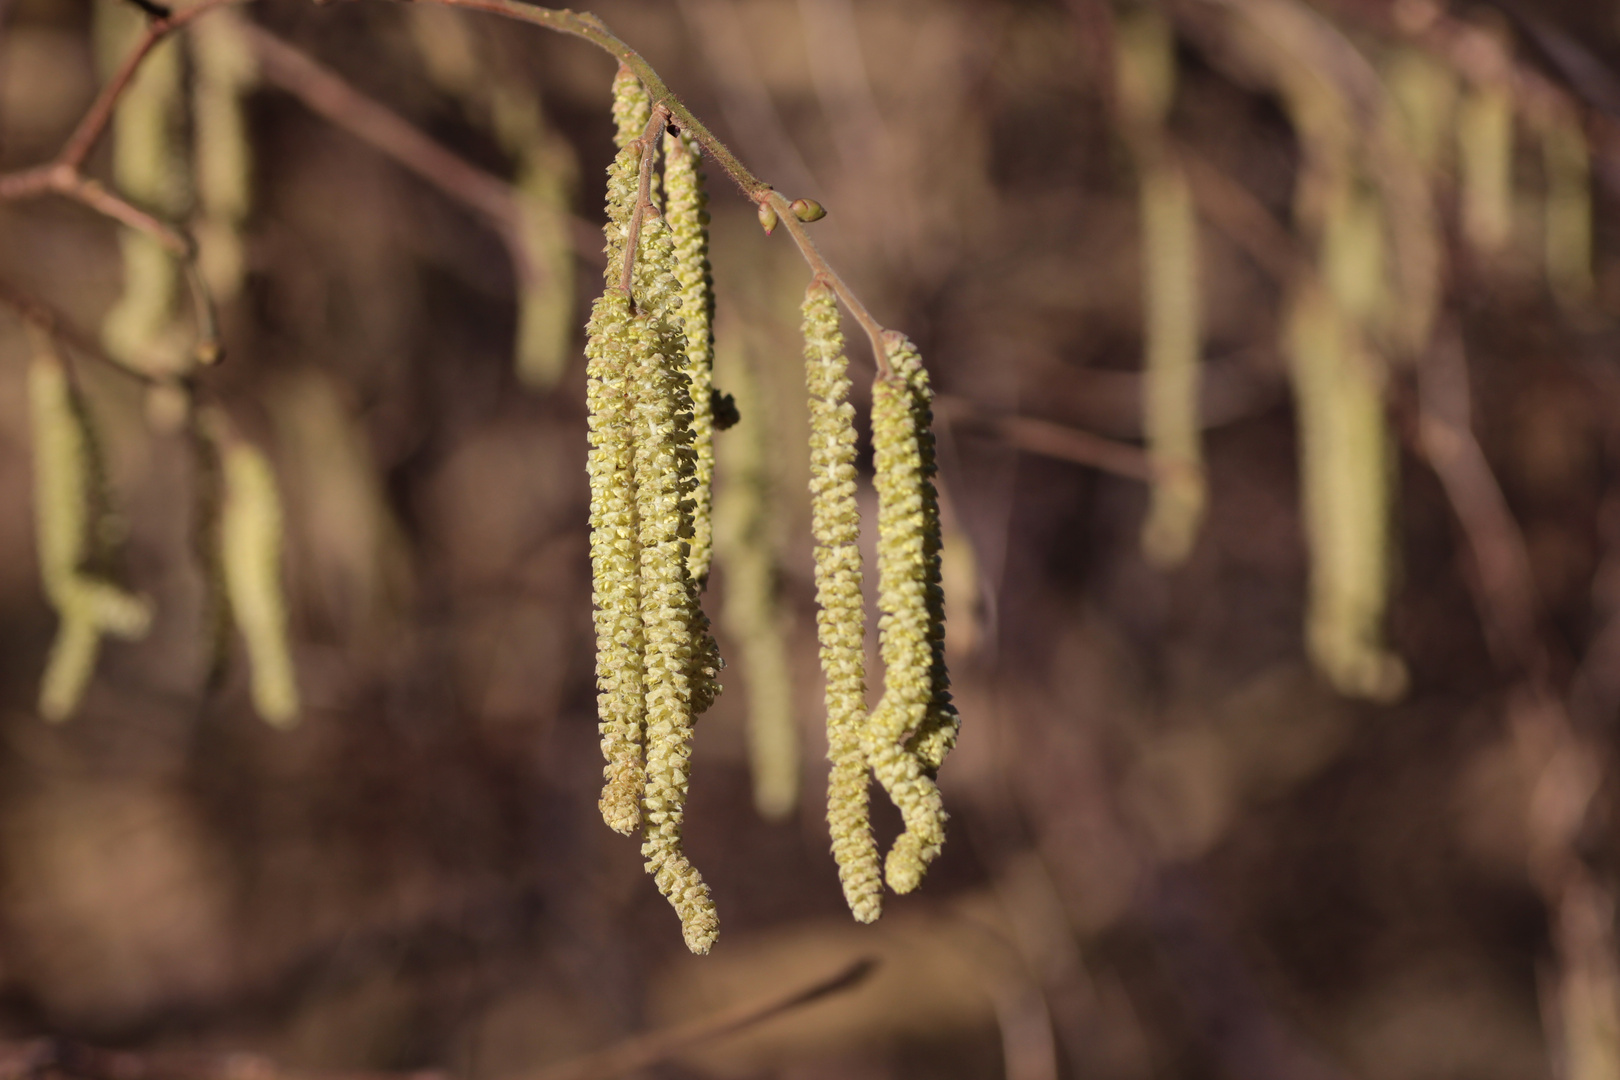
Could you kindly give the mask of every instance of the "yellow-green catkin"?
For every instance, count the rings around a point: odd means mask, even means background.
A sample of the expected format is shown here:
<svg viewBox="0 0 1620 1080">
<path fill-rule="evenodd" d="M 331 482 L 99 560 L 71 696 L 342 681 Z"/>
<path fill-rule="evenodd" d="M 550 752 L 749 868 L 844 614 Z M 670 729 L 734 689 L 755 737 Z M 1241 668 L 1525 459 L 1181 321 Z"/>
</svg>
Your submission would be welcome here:
<svg viewBox="0 0 1620 1080">
<path fill-rule="evenodd" d="M 186 180 L 189 169 L 183 141 L 185 102 L 180 41 L 169 39 L 159 43 L 144 60 L 119 101 L 112 123 L 112 177 L 119 192 L 140 206 L 175 221 L 184 215 L 191 197 Z M 120 233 L 124 279 L 124 293 L 103 320 L 103 344 L 112 355 L 155 372 L 165 369 L 181 351 L 181 333 L 175 309 L 182 292 L 182 270 L 154 237 L 127 228 Z M 103 72 L 112 72 L 136 42 L 145 22 L 141 11 L 119 0 L 101 0 L 95 9 L 97 50 Z"/>
<path fill-rule="evenodd" d="M 800 771 L 799 737 L 793 707 L 793 688 L 783 612 L 778 595 L 779 562 L 772 527 L 781 494 L 771 480 L 768 426 L 761 421 L 758 389 L 743 357 L 733 352 L 725 372 L 746 418 L 719 446 L 724 483 L 716 498 L 714 512 L 714 557 L 724 576 L 723 624 L 739 651 L 748 712 L 747 735 L 755 807 L 766 820 L 778 820 L 790 814 L 798 802 Z M 671 205 L 676 198 L 671 184 Z"/>
<path fill-rule="evenodd" d="M 629 297 L 610 286 L 595 303 L 587 331 L 587 396 L 590 442 L 587 466 L 591 493 L 591 550 L 597 647 L 598 714 L 604 760 L 604 789 L 599 805 L 607 826 L 628 836 L 641 825 L 641 799 L 644 787 L 643 736 L 645 709 L 642 666 L 644 649 L 640 603 L 640 543 L 635 506 L 633 429 L 635 400 L 633 395 Z"/>
<path fill-rule="evenodd" d="M 631 350 L 635 363 L 635 503 L 640 542 L 641 605 L 645 645 L 646 773 L 643 856 L 660 889 L 678 913 L 689 950 L 707 954 L 719 930 L 708 887 L 682 850 L 681 831 L 689 779 L 693 719 L 704 699 L 713 697 L 698 685 L 705 677 L 699 671 L 707 629 L 687 567 L 691 526 L 688 492 L 695 467 L 691 447 L 690 412 L 681 329 L 669 316 L 679 288 L 670 272 L 669 232 L 656 217 L 643 224 L 641 251 L 637 260 L 637 313 L 630 322 Z"/>
<path fill-rule="evenodd" d="M 1392 577 L 1390 521 L 1394 460 L 1382 393 L 1382 363 L 1367 351 L 1341 305 L 1320 287 L 1308 283 L 1297 288 L 1287 321 L 1284 344 L 1289 357 L 1299 425 L 1303 519 L 1311 555 L 1307 623 L 1307 645 L 1314 664 L 1341 693 L 1383 702 L 1403 693 L 1408 679 L 1403 663 L 1383 646 L 1383 624 Z"/>
<path fill-rule="evenodd" d="M 1432 176 L 1449 161 L 1448 152 L 1458 99 L 1458 82 L 1454 69 L 1415 46 L 1400 46 L 1392 51 L 1384 70 L 1385 86 L 1398 112 L 1405 141 L 1420 168 Z"/>
<path fill-rule="evenodd" d="M 829 763 L 827 820 L 845 898 L 856 920 L 872 923 L 882 912 L 882 875 L 869 817 L 869 770 L 862 739 L 866 724 L 865 625 L 855 468 L 856 434 L 845 345 L 833 292 L 823 281 L 814 280 L 805 294 L 803 313 L 807 388 L 809 393 L 812 518 L 818 610 L 817 625 L 823 674 Z"/>
<path fill-rule="evenodd" d="M 545 388 L 555 385 L 565 372 L 571 355 L 575 283 L 575 261 L 568 225 L 572 178 L 571 163 L 549 149 L 560 141 L 549 138 L 523 155 L 516 187 L 525 264 L 521 272 L 516 346 L 516 368 L 519 378 L 530 387 Z"/>
<path fill-rule="evenodd" d="M 938 516 L 931 475 L 932 453 L 923 443 L 929 437 L 922 410 L 929 394 L 926 374 L 914 346 L 892 330 L 884 342 L 891 371 L 874 382 L 872 414 L 875 479 L 879 503 L 878 567 L 879 571 L 880 649 L 885 667 L 883 696 L 867 722 L 861 743 L 871 769 L 901 814 L 905 827 L 886 857 L 885 874 L 888 885 L 900 894 L 912 891 L 943 844 L 946 815 L 933 777 L 934 757 L 949 748 L 944 733 L 954 734 L 954 709 L 940 699 L 943 664 L 943 628 L 937 621 L 941 602 L 938 583 Z"/>
<path fill-rule="evenodd" d="M 1499 253 L 1507 244 L 1512 234 L 1514 134 L 1513 105 L 1509 90 L 1498 84 L 1472 85 L 1463 97 L 1457 121 L 1458 157 L 1462 224 L 1465 237 L 1475 249 L 1488 254 Z"/>
<path fill-rule="evenodd" d="M 107 579 L 115 560 L 119 526 L 111 514 L 99 446 L 88 413 L 68 372 L 43 333 L 35 338 L 35 355 L 28 374 L 34 464 L 36 537 L 43 589 L 61 621 L 41 682 L 39 711 L 46 720 L 63 720 L 75 710 L 93 674 L 102 633 L 133 639 L 144 635 L 152 619 L 149 602 L 124 590 Z"/>
<path fill-rule="evenodd" d="M 699 145 L 688 134 L 665 134 L 664 182 L 667 194 L 666 218 L 674 239 L 676 277 L 681 287 L 681 315 L 686 341 L 686 367 L 693 409 L 692 430 L 696 469 L 693 515 L 694 530 L 689 561 L 690 573 L 701 589 L 707 582 L 713 542 L 710 499 L 714 470 L 712 403 L 714 338 L 713 331 L 714 303 L 713 282 L 709 257 L 708 212 Z"/>
<path fill-rule="evenodd" d="M 631 70 L 621 65 L 616 75 L 612 87 L 613 96 L 612 113 L 615 124 L 615 144 L 622 149 L 641 138 L 651 118 L 651 100 L 645 88 Z M 660 206 L 659 180 L 655 169 L 648 197 L 655 208 Z"/>
<path fill-rule="evenodd" d="M 1142 238 L 1144 329 L 1144 425 L 1149 456 L 1156 470 L 1142 533 L 1144 553 L 1155 565 L 1180 565 L 1190 553 L 1203 517 L 1206 501 L 1199 408 L 1201 317 L 1197 223 L 1189 182 L 1168 141 L 1164 126 L 1175 88 L 1174 40 L 1167 19 L 1146 7 L 1119 19 L 1114 42 L 1120 122 L 1136 163 Z"/>
<path fill-rule="evenodd" d="M 223 576 L 232 618 L 244 641 L 250 667 L 250 694 L 256 711 L 264 721 L 278 727 L 290 726 L 298 719 L 299 697 L 289 641 L 287 611 L 281 564 L 284 522 L 281 502 L 272 468 L 264 454 L 249 443 L 226 435 L 222 447 L 223 502 L 219 530 Z"/>
<path fill-rule="evenodd" d="M 240 13 L 225 10 L 192 25 L 189 38 L 194 72 L 192 96 L 197 221 L 194 226 L 199 270 L 215 300 L 224 300 L 239 292 L 245 268 L 243 226 L 250 210 L 252 158 L 244 101 L 257 79 L 256 66 Z"/>
<path fill-rule="evenodd" d="M 1591 162 L 1587 139 L 1578 122 L 1567 117 L 1549 121 L 1541 131 L 1545 185 L 1545 256 L 1547 281 L 1556 299 L 1567 307 L 1578 307 L 1589 300 L 1593 291 Z"/>
</svg>

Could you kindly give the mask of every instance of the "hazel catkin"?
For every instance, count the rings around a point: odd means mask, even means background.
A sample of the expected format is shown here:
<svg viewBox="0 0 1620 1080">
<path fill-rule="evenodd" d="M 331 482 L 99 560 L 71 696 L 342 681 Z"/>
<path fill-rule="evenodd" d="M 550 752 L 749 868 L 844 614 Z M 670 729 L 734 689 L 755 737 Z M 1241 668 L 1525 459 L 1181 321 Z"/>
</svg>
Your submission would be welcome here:
<svg viewBox="0 0 1620 1080">
<path fill-rule="evenodd" d="M 712 406 L 714 337 L 713 332 L 714 298 L 709 253 L 707 198 L 697 142 L 687 134 L 666 134 L 664 138 L 665 158 L 666 217 L 674 244 L 674 271 L 681 288 L 681 316 L 686 345 L 685 366 L 693 408 L 692 423 L 695 481 L 693 496 L 693 534 L 688 564 L 692 577 L 701 589 L 706 585 L 712 554 L 712 488 L 714 468 L 713 424 Z"/>
<path fill-rule="evenodd" d="M 946 815 L 930 768 L 909 743 L 932 727 L 954 735 L 955 715 L 942 684 L 943 664 L 934 662 L 944 649 L 938 579 L 938 513 L 932 480 L 933 462 L 924 406 L 931 396 L 919 354 L 906 337 L 890 330 L 883 339 L 890 369 L 874 382 L 872 415 L 875 479 L 879 502 L 879 641 L 885 667 L 883 696 L 866 723 L 862 746 L 875 775 L 901 814 L 906 828 L 893 844 L 885 863 L 886 881 L 897 892 L 911 892 L 943 844 Z M 943 737 L 929 744 L 929 750 L 943 750 L 948 741 Z"/>
<path fill-rule="evenodd" d="M 856 434 L 844 342 L 832 290 L 818 278 L 808 287 L 803 306 L 803 333 L 809 403 L 812 513 L 818 610 L 817 625 L 823 674 L 829 764 L 827 818 L 845 900 L 857 921 L 872 922 L 882 913 L 882 876 L 869 818 L 868 764 L 861 740 L 867 719 L 864 642 L 865 626 L 855 468 Z"/>
</svg>

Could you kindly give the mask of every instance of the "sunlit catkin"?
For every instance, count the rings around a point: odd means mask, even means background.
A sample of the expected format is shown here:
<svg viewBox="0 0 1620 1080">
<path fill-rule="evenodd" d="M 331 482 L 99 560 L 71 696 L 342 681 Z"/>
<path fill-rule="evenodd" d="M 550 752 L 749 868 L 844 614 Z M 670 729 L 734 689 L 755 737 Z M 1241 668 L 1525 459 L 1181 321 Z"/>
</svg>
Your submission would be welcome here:
<svg viewBox="0 0 1620 1080">
<path fill-rule="evenodd" d="M 636 296 L 641 313 L 631 319 L 629 331 L 635 369 L 634 472 L 636 517 L 640 542 L 640 570 L 646 704 L 643 854 L 659 888 L 679 913 L 687 946 L 695 953 L 707 953 L 717 934 L 717 919 L 707 887 L 682 850 L 681 831 L 689 777 L 694 699 L 707 695 L 697 686 L 707 630 L 686 565 L 691 527 L 689 501 L 684 497 L 694 470 L 684 367 L 684 349 L 679 330 L 667 317 L 662 293 L 676 289 L 672 277 L 666 287 L 656 270 L 663 259 L 648 255 L 669 240 L 657 227 L 644 229 L 640 262 L 649 266 L 647 294 Z"/>
<path fill-rule="evenodd" d="M 1592 234 L 1593 222 L 1590 155 L 1585 134 L 1576 121 L 1562 118 L 1548 122 L 1541 133 L 1545 182 L 1545 259 L 1548 284 L 1559 303 L 1576 307 L 1590 299 L 1593 289 L 1592 260 Z"/>
<path fill-rule="evenodd" d="M 1380 362 L 1360 345 L 1360 335 L 1328 293 L 1311 283 L 1298 286 L 1287 321 L 1284 344 L 1290 361 L 1301 443 L 1301 495 L 1310 562 L 1307 644 L 1314 663 L 1341 693 L 1384 702 L 1399 696 L 1407 685 L 1404 664 L 1383 646 L 1383 624 L 1391 575 L 1390 498 L 1394 463 L 1382 396 Z"/>
<path fill-rule="evenodd" d="M 799 738 L 793 710 L 793 690 L 782 609 L 778 597 L 778 558 L 771 525 L 781 497 L 772 484 L 769 459 L 770 427 L 761 420 L 758 389 L 743 357 L 732 351 L 725 375 L 736 394 L 745 419 L 718 447 L 724 482 L 715 500 L 714 521 L 715 562 L 720 566 L 724 585 L 722 623 L 740 653 L 742 678 L 747 697 L 749 758 L 755 807 L 763 818 L 774 821 L 790 814 L 798 801 L 800 769 Z"/>
<path fill-rule="evenodd" d="M 642 668 L 644 647 L 640 607 L 640 540 L 636 522 L 632 429 L 634 421 L 629 298 L 612 286 L 596 301 L 587 330 L 587 395 L 590 447 L 587 465 L 591 495 L 591 551 L 597 647 L 598 714 L 605 768 L 600 810 L 609 827 L 628 836 L 641 824 L 641 799 L 644 783 L 643 752 L 644 693 Z"/>
<path fill-rule="evenodd" d="M 691 575 L 701 588 L 707 581 L 712 548 L 711 495 L 714 470 L 713 426 L 711 408 L 714 342 L 713 327 L 714 305 L 713 282 L 709 258 L 708 213 L 700 151 L 695 140 L 687 135 L 665 134 L 664 182 L 667 195 L 666 220 L 673 235 L 675 259 L 674 271 L 681 288 L 681 315 L 686 342 L 686 369 L 693 408 L 692 430 L 696 480 L 693 498 L 693 533 L 689 563 Z"/>
<path fill-rule="evenodd" d="M 244 269 L 243 224 L 250 208 L 252 159 L 243 99 L 256 80 L 256 64 L 239 13 L 227 10 L 195 23 L 189 34 L 194 73 L 192 90 L 195 178 L 198 216 L 194 227 L 198 246 L 198 266 L 215 300 L 227 298 L 239 291 Z"/>
<path fill-rule="evenodd" d="M 844 342 L 832 289 L 815 279 L 805 294 L 803 313 L 807 388 L 809 393 L 812 514 L 821 667 L 823 671 L 829 764 L 827 821 L 846 901 L 857 920 L 870 923 L 881 914 L 882 880 L 876 844 L 869 821 L 869 771 L 862 740 L 867 718 L 864 645 L 865 625 L 855 468 L 856 434 Z"/>
<path fill-rule="evenodd" d="M 936 773 L 955 745 L 961 720 L 952 702 L 946 656 L 942 545 L 944 532 L 938 494 L 934 479 L 937 472 L 935 441 L 932 429 L 932 391 L 918 351 L 904 335 L 890 331 L 884 337 L 891 368 L 906 378 L 910 391 L 919 462 L 920 491 L 923 514 L 923 549 L 922 570 L 925 586 L 930 694 L 923 724 L 913 732 L 906 743 L 930 777 Z"/>
<path fill-rule="evenodd" d="M 1490 84 L 1471 86 L 1464 96 L 1457 120 L 1458 158 L 1462 224 L 1465 237 L 1478 251 L 1494 254 L 1504 249 L 1512 233 L 1514 133 L 1513 105 L 1510 93 L 1505 87 Z"/>
<path fill-rule="evenodd" d="M 943 719 L 936 686 L 936 653 L 942 652 L 942 630 L 935 627 L 938 585 L 937 510 L 931 515 L 932 483 L 918 403 L 928 395 L 926 375 L 915 350 L 903 336 L 890 331 L 885 342 L 891 373 L 880 375 L 874 384 L 872 414 L 875 480 L 879 503 L 878 567 L 879 571 L 880 649 L 885 667 L 883 696 L 866 723 L 862 747 L 873 772 L 901 814 L 905 827 L 886 857 L 885 874 L 889 886 L 901 894 L 913 890 L 944 841 L 945 812 L 931 770 L 907 744 L 934 718 Z"/>
<path fill-rule="evenodd" d="M 251 699 L 260 717 L 274 726 L 287 727 L 298 719 L 299 697 L 290 648 L 286 602 L 281 567 L 284 520 L 273 470 L 265 455 L 251 444 L 229 435 L 222 438 L 223 503 L 220 522 L 221 561 L 228 601 L 235 626 L 242 635 L 249 662 Z"/>
</svg>

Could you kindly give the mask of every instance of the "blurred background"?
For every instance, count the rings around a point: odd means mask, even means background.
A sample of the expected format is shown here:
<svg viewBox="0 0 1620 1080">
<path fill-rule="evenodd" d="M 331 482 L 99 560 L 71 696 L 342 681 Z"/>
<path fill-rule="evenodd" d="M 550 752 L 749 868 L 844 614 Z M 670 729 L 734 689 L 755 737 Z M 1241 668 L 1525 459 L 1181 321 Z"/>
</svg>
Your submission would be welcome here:
<svg viewBox="0 0 1620 1080">
<path fill-rule="evenodd" d="M 785 235 L 762 236 L 752 206 L 710 168 L 719 388 L 737 395 L 742 423 L 718 436 L 723 546 L 706 602 L 728 661 L 723 697 L 699 724 L 685 837 L 722 913 L 713 955 L 692 957 L 631 843 L 601 824 L 586 516 L 583 323 L 597 284 L 613 61 L 583 42 L 486 16 L 413 5 L 268 0 L 201 18 L 137 80 L 85 171 L 197 235 L 227 354 L 195 390 L 273 461 L 284 508 L 286 584 L 301 723 L 279 731 L 255 716 L 243 647 L 208 691 L 204 576 L 192 554 L 200 463 L 158 381 L 184 372 L 192 318 L 173 260 L 61 198 L 0 203 L 0 275 L 8 307 L 54 318 L 107 455 L 128 586 L 155 602 L 144 640 L 108 643 L 76 716 L 52 726 L 34 704 L 58 620 L 41 590 L 34 534 L 26 319 L 0 312 L 0 1033 L 151 1053 L 253 1051 L 294 1072 L 443 1070 L 462 1078 L 621 1074 L 611 1064 L 545 1072 L 644 1032 L 770 1002 L 873 957 L 865 980 L 728 1037 L 689 1040 L 640 1074 L 667 1077 L 1620 1078 L 1612 749 L 1620 689 L 1620 248 L 1609 209 L 1620 181 L 1620 25 L 1610 4 L 1337 0 L 678 0 L 605 0 L 592 6 L 761 177 L 829 208 L 812 235 L 880 321 L 914 338 L 933 372 L 945 521 L 948 651 L 963 733 L 942 773 L 950 840 L 922 886 L 868 928 L 849 919 L 828 849 L 798 307 L 809 272 Z M 111 0 L 0 1 L 0 169 L 49 161 L 140 30 L 141 12 Z M 872 361 L 851 322 L 854 395 L 865 424 Z M 874 820 L 885 844 L 899 819 L 876 790 Z"/>
</svg>

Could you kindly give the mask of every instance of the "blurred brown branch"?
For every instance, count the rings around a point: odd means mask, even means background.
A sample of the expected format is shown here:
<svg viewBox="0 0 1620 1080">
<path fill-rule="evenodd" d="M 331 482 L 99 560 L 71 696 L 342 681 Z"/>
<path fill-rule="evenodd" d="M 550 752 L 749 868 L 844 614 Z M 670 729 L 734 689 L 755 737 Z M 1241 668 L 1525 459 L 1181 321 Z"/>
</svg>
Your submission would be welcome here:
<svg viewBox="0 0 1620 1080">
<path fill-rule="evenodd" d="M 0 1080 L 275 1080 L 449 1080 L 449 1074 L 437 1069 L 400 1072 L 351 1070 L 319 1071 L 287 1069 L 258 1054 L 111 1050 L 65 1040 L 46 1038 L 0 1044 Z M 730 1035 L 863 984 L 876 968 L 876 961 L 865 957 L 818 981 L 762 1003 L 748 1002 L 692 1022 L 634 1036 L 610 1048 L 523 1075 L 511 1080 L 605 1080 L 643 1070 L 698 1044 Z"/>
<path fill-rule="evenodd" d="M 533 274 L 522 241 L 521 213 L 511 185 L 447 149 L 380 102 L 362 93 L 331 69 L 262 27 L 246 22 L 244 32 L 248 35 L 265 81 L 290 94 L 316 114 L 362 140 L 457 201 L 484 217 L 501 236 L 521 277 Z M 600 263 L 601 231 L 588 221 L 571 215 L 567 223 L 571 242 L 581 258 Z"/>
<path fill-rule="evenodd" d="M 1152 478 L 1153 469 L 1146 454 L 1138 447 L 1045 420 L 989 412 L 966 400 L 946 395 L 936 397 L 935 407 L 949 422 L 983 430 L 1015 448 L 1057 459 L 1084 465 L 1132 479 L 1147 481 Z"/>
</svg>

